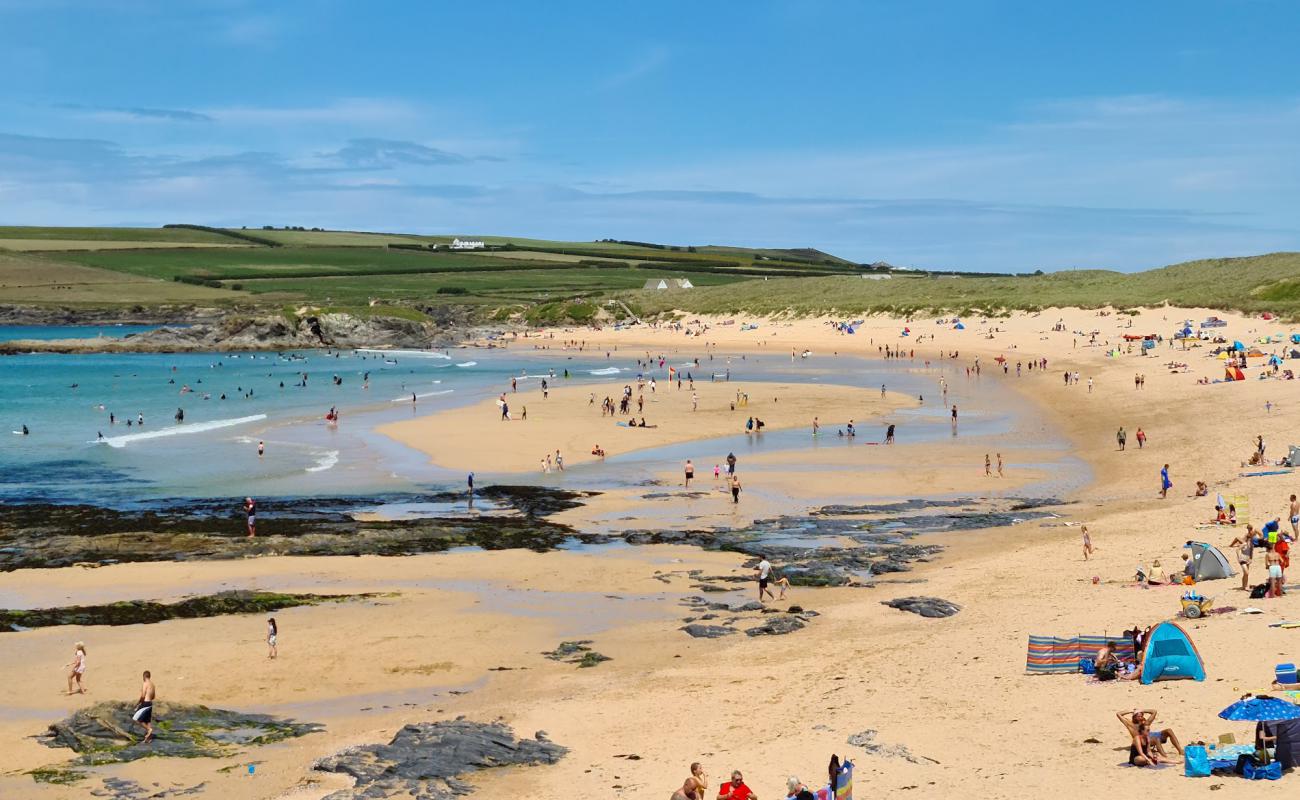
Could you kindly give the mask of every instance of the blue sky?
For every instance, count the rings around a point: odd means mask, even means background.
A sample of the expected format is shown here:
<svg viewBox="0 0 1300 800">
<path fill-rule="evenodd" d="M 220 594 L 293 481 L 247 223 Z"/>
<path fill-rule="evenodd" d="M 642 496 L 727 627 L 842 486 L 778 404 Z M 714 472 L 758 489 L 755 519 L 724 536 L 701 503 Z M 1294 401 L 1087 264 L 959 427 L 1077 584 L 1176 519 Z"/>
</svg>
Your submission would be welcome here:
<svg viewBox="0 0 1300 800">
<path fill-rule="evenodd" d="M 1132 270 L 1190 259 L 1300 248 L 1300 2 L 1261 0 L 1092 3 L 983 1 L 797 2 L 325 2 L 0 0 L 0 224 L 290 225 L 591 240 L 606 237 L 679 243 L 818 247 L 849 258 L 929 267 L 1011 270 L 1095 267 Z"/>
</svg>

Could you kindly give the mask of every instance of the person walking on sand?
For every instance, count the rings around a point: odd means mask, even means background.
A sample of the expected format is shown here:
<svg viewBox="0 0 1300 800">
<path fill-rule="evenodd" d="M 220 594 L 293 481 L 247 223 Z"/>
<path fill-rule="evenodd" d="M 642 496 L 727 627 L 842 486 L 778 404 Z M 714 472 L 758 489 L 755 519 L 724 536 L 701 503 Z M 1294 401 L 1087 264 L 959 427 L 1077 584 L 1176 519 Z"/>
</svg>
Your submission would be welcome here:
<svg viewBox="0 0 1300 800">
<path fill-rule="evenodd" d="M 472 471 L 467 474 L 467 493 L 470 498 L 472 498 L 474 493 L 474 474 Z"/>
<path fill-rule="evenodd" d="M 812 423 L 812 435 L 815 437 L 819 435 L 820 426 L 818 417 L 814 416 Z"/>
<path fill-rule="evenodd" d="M 555 455 L 555 464 L 557 471 L 564 471 L 564 463 L 563 458 L 559 449 L 557 449 Z"/>
<path fill-rule="evenodd" d="M 692 391 L 692 411 L 696 411 L 698 407 L 698 394 Z"/>
<path fill-rule="evenodd" d="M 765 555 L 761 554 L 759 556 L 760 561 L 755 568 L 757 573 L 758 589 L 758 600 L 763 603 L 765 594 L 772 599 L 776 599 L 775 595 L 768 587 L 770 581 L 772 569 L 771 563 L 767 560 Z"/>
<path fill-rule="evenodd" d="M 991 460 L 990 455 L 986 453 L 985 458 L 985 465 L 984 465 L 986 477 L 991 477 L 992 473 L 991 464 L 992 464 Z"/>
<path fill-rule="evenodd" d="M 1003 459 L 1001 453 L 997 453 L 997 476 L 1000 478 L 1004 477 Z"/>
<path fill-rule="evenodd" d="M 1290 495 L 1289 516 L 1291 525 L 1293 530 L 1293 538 L 1300 538 L 1300 501 L 1295 493 Z"/>
<path fill-rule="evenodd" d="M 250 497 L 246 497 L 243 507 L 246 517 L 247 538 L 251 538 L 255 537 L 256 529 L 256 505 L 254 500 Z"/>
<path fill-rule="evenodd" d="M 721 472 L 719 463 L 718 465 L 716 462 L 713 471 L 714 482 L 716 486 L 716 484 L 719 480 Z"/>
<path fill-rule="evenodd" d="M 1145 433 L 1143 429 L 1139 427 L 1136 433 L 1136 439 L 1140 450 L 1144 448 L 1144 445 L 1147 438 Z"/>
<path fill-rule="evenodd" d="M 149 743 L 154 737 L 152 722 L 153 710 L 156 694 L 156 689 L 151 679 L 151 672 L 147 670 L 143 672 L 143 680 L 140 695 L 132 714 L 132 721 L 143 726 L 146 732 L 143 743 Z"/>
<path fill-rule="evenodd" d="M 1161 483 L 1161 487 L 1159 495 L 1161 499 L 1166 499 L 1168 490 L 1173 487 L 1173 485 L 1169 475 L 1169 465 L 1165 464 L 1160 471 Z"/>
<path fill-rule="evenodd" d="M 951 424 L 954 435 L 956 434 L 958 421 L 958 407 L 954 404 L 951 409 Z"/>
<path fill-rule="evenodd" d="M 278 626 L 274 617 L 267 619 L 267 633 L 266 640 L 268 647 L 268 659 L 275 659 L 278 655 L 278 646 L 277 642 L 278 630 Z"/>
<path fill-rule="evenodd" d="M 86 650 L 83 642 L 77 641 L 74 646 L 74 658 L 64 666 L 70 669 L 68 676 L 68 688 L 66 694 L 85 694 L 83 679 L 86 667 Z"/>
<path fill-rule="evenodd" d="M 708 787 L 708 781 L 701 764 L 694 761 L 690 766 L 691 775 L 685 780 L 681 788 L 674 792 L 670 800 L 705 800 L 705 791 Z"/>
<path fill-rule="evenodd" d="M 1127 436 L 1123 427 L 1121 425 L 1116 435 L 1117 442 L 1119 451 L 1123 451 L 1126 449 L 1126 442 Z"/>
<path fill-rule="evenodd" d="M 1081 529 L 1084 561 L 1088 561 L 1090 556 L 1094 551 L 1094 549 L 1087 525 L 1083 525 Z"/>
<path fill-rule="evenodd" d="M 733 499 L 733 504 L 738 504 L 739 495 L 742 487 L 738 476 L 733 473 L 730 483 L 730 489 Z"/>
<path fill-rule="evenodd" d="M 691 459 L 687 459 L 684 466 L 685 483 L 685 487 L 689 488 L 690 481 L 694 476 L 694 466 Z"/>
<path fill-rule="evenodd" d="M 1087 385 L 1088 389 L 1087 390 L 1090 395 L 1093 390 L 1094 382 L 1092 377 L 1090 375 Z"/>
</svg>

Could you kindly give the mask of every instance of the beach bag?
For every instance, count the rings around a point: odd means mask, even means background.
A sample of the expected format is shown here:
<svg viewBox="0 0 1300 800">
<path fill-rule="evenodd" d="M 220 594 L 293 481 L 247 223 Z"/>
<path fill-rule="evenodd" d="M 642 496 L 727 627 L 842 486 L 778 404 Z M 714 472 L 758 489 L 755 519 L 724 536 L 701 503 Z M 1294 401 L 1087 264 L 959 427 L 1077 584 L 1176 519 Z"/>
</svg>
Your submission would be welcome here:
<svg viewBox="0 0 1300 800">
<path fill-rule="evenodd" d="M 1250 592 L 1250 599 L 1262 599 L 1266 597 L 1268 590 L 1268 583 L 1260 584 L 1253 587 Z"/>
<path fill-rule="evenodd" d="M 1184 750 L 1185 772 L 1185 777 L 1207 777 L 1211 775 L 1211 768 L 1207 748 L 1203 745 L 1188 745 Z"/>
<path fill-rule="evenodd" d="M 1095 660 L 1090 658 L 1082 658 L 1079 662 L 1079 671 L 1085 675 L 1093 675 L 1096 671 Z"/>
<path fill-rule="evenodd" d="M 1263 766 L 1258 766 L 1253 759 L 1244 763 L 1242 773 L 1243 777 L 1252 780 L 1280 780 L 1282 776 L 1282 770 L 1280 761 L 1273 761 L 1267 765 Z"/>
</svg>

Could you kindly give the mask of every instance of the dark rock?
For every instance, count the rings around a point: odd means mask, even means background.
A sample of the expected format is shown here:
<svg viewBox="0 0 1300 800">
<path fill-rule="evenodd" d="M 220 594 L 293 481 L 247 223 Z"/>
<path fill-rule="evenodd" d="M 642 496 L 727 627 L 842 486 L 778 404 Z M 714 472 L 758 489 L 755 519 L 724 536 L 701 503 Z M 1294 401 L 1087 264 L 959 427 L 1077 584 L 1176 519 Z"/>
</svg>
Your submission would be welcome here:
<svg viewBox="0 0 1300 800">
<path fill-rule="evenodd" d="M 265 555 L 400 555 L 438 551 L 469 545 L 492 549 L 525 548 L 540 551 L 555 549 L 578 533 L 573 528 L 544 520 L 542 515 L 574 506 L 583 495 L 537 487 L 501 487 L 478 489 L 479 497 L 498 505 L 491 513 L 454 512 L 427 518 L 364 521 L 354 518 L 357 511 L 391 502 L 446 504 L 464 502 L 461 493 L 409 493 L 360 497 L 263 498 L 259 499 L 259 537 L 245 538 L 242 512 L 227 498 L 158 501 L 146 508 L 113 508 L 61 502 L 7 503 L 0 505 L 0 571 L 92 564 L 200 559 L 231 559 Z"/>
<path fill-rule="evenodd" d="M 960 611 L 960 606 L 945 600 L 937 598 L 917 596 L 881 601 L 882 604 L 929 618 L 940 618 L 953 616 Z"/>
<path fill-rule="evenodd" d="M 591 649 L 588 645 L 592 644 L 591 640 L 563 641 L 555 650 L 542 653 L 548 659 L 578 664 L 579 668 L 589 668 L 612 659 Z"/>
<path fill-rule="evenodd" d="M 132 761 L 150 756 L 199 757 L 228 757 L 243 747 L 271 743 L 323 730 L 323 725 L 300 723 L 267 715 L 242 713 L 194 705 L 163 703 L 155 704 L 154 727 L 156 739 L 146 744 L 140 742 L 144 734 L 143 729 L 131 721 L 133 706 L 123 702 L 107 701 L 76 711 L 71 717 L 51 725 L 40 739 L 47 747 L 68 748 L 82 755 L 68 763 L 78 766 Z"/>
<path fill-rule="evenodd" d="M 803 613 L 805 609 L 796 604 L 792 605 L 788 608 L 788 612 L 794 614 Z"/>
<path fill-rule="evenodd" d="M 76 606 L 28 610 L 0 610 L 0 633 L 32 628 L 65 625 L 122 625 L 154 623 L 174 619 L 212 617 L 222 615 L 271 612 L 286 608 L 352 599 L 372 598 L 377 595 L 343 595 L 287 594 L 235 590 L 204 596 L 194 597 L 170 604 L 142 601 L 130 601 L 94 606 Z"/>
<path fill-rule="evenodd" d="M 764 611 L 765 605 L 758 601 L 749 601 L 742 604 L 728 607 L 727 610 L 736 613 Z"/>
<path fill-rule="evenodd" d="M 418 800 L 450 800 L 472 793 L 473 786 L 461 779 L 476 771 L 501 767 L 557 763 L 567 749 L 543 739 L 516 739 L 509 727 L 499 723 L 487 724 L 460 720 L 405 725 L 389 743 L 354 747 L 314 763 L 315 770 L 350 775 L 357 781 L 353 788 L 330 793 L 325 800 L 364 800 L 394 796 L 412 797 Z"/>
<path fill-rule="evenodd" d="M 753 637 L 767 635 L 784 635 L 801 629 L 806 626 L 798 616 L 782 616 L 767 619 L 761 625 L 745 630 L 746 635 Z"/>
<path fill-rule="evenodd" d="M 736 629 L 728 627 L 715 625 L 689 624 L 679 629 L 696 638 L 703 638 L 714 639 L 719 638 L 737 633 Z"/>
</svg>

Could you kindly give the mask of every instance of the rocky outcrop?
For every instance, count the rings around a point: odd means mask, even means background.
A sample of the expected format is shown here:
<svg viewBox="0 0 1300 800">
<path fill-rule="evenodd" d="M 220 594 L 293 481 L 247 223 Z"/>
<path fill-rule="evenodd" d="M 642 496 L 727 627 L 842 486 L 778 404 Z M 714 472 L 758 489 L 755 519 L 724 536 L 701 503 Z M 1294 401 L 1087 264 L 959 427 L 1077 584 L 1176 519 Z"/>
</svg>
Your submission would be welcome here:
<svg viewBox="0 0 1300 800">
<path fill-rule="evenodd" d="M 535 487 L 491 486 L 478 494 L 491 500 L 502 513 L 480 516 L 462 513 L 415 519 L 381 520 L 356 519 L 356 511 L 380 505 L 399 496 L 259 499 L 259 537 L 245 538 L 242 514 L 227 498 L 159 502 L 154 508 L 122 510 L 94 506 L 40 503 L 0 505 L 0 572 L 16 569 L 191 559 L 227 559 L 266 555 L 399 555 L 440 551 L 470 544 L 488 549 L 524 548 L 550 550 L 577 534 L 574 528 L 545 520 L 544 513 L 576 503 L 583 494 Z M 461 493 L 400 494 L 401 500 L 443 504 L 464 502 Z"/>
<path fill-rule="evenodd" d="M 538 731 L 533 739 L 516 739 L 509 727 L 500 723 L 486 724 L 459 719 L 451 721 L 411 724 L 402 728 L 389 743 L 354 747 L 316 762 L 314 768 L 320 771 L 349 775 L 357 781 L 355 787 L 328 794 L 324 800 L 363 800 L 396 796 L 427 800 L 448 800 L 470 794 L 475 790 L 462 778 L 477 771 L 502 767 L 557 763 L 568 749 L 548 741 L 544 732 Z"/>
<path fill-rule="evenodd" d="M 187 327 L 165 327 L 116 339 L 23 340 L 3 343 L 1 352 L 163 352 L 276 351 L 321 348 L 391 347 L 415 349 L 448 346 L 460 341 L 460 331 L 439 326 L 432 320 L 379 316 L 360 316 L 343 313 L 315 313 L 308 309 L 300 309 L 296 314 L 228 313 L 219 317 L 196 320 Z"/>
<path fill-rule="evenodd" d="M 926 618 L 943 618 L 952 616 L 960 611 L 960 606 L 942 599 L 930 597 L 912 596 L 883 601 L 882 604 L 897 609 L 914 613 Z"/>
<path fill-rule="evenodd" d="M 234 590 L 204 596 L 192 597 L 170 604 L 139 600 L 92 606 L 74 606 L 26 610 L 0 609 L 0 633 L 43 627 L 67 625 L 123 625 L 155 623 L 173 619 L 214 617 L 223 615 L 271 612 L 286 608 L 374 596 L 370 595 L 335 595 L 291 594 Z"/>
<path fill-rule="evenodd" d="M 702 638 L 713 639 L 720 638 L 737 633 L 736 629 L 724 626 L 694 623 L 686 625 L 680 629 L 689 635 L 694 638 Z"/>
<path fill-rule="evenodd" d="M 543 652 L 542 655 L 551 660 L 560 661 L 567 663 L 576 664 L 581 668 L 589 668 L 613 659 L 593 650 L 590 646 L 593 642 L 590 640 L 562 641 L 555 650 Z"/>
<path fill-rule="evenodd" d="M 154 707 L 154 741 L 142 743 L 143 728 L 131 721 L 133 706 L 125 702 L 107 701 L 77 711 L 65 720 L 51 724 L 40 740 L 48 747 L 70 749 L 81 755 L 70 764 L 79 766 L 132 761 L 148 757 L 167 756 L 189 758 L 230 756 L 245 747 L 272 743 L 323 730 L 322 725 L 297 722 L 260 714 L 247 714 L 202 706 L 159 702 Z"/>
</svg>

